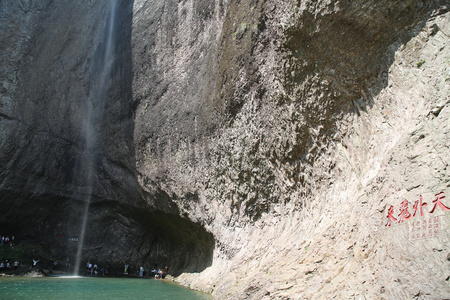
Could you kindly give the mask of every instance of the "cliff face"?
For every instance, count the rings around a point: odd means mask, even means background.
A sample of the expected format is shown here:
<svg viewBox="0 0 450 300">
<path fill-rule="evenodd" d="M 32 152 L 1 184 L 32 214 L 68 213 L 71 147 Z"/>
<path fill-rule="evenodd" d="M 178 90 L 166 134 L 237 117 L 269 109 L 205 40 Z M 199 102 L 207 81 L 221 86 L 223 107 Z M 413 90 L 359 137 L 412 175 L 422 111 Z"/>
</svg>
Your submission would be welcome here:
<svg viewBox="0 0 450 300">
<path fill-rule="evenodd" d="M 52 257 L 64 259 L 68 256 L 74 263 L 80 243 L 84 242 L 80 264 L 89 260 L 111 266 L 111 272 L 122 271 L 125 263 L 132 264 L 133 268 L 143 265 L 149 267 L 154 263 L 170 265 L 174 275 L 183 270 L 199 270 L 210 262 L 213 243 L 212 236 L 199 226 L 178 216 L 176 206 L 170 207 L 172 201 L 163 195 L 147 195 L 140 188 L 136 178 L 133 137 L 136 102 L 132 98 L 132 66 L 131 43 L 133 1 L 1 1 L 2 51 L 0 120 L 1 202 L 1 221 L 2 234 L 15 235 L 18 240 L 40 244 L 51 251 Z"/>
<path fill-rule="evenodd" d="M 133 83 L 134 98 L 140 101 L 136 116 L 135 139 L 138 176 L 141 186 L 150 193 L 163 190 L 191 220 L 201 222 L 216 238 L 213 265 L 200 274 L 185 274 L 178 279 L 182 283 L 212 292 L 220 299 L 239 296 L 243 298 L 306 297 L 407 297 L 417 296 L 442 297 L 448 293 L 448 213 L 439 206 L 431 215 L 436 193 L 448 190 L 448 119 L 449 63 L 448 9 L 444 2 L 388 1 L 343 2 L 331 1 L 200 1 L 166 2 L 156 10 L 150 1 L 136 1 L 134 11 L 133 62 L 137 63 Z M 420 196 L 429 204 L 423 214 L 386 228 L 388 212 L 392 204 L 398 223 L 402 200 L 409 200 L 409 213 Z M 439 214 L 439 236 L 414 237 L 412 224 L 428 222 Z M 151 41 L 143 46 L 144 35 Z M 157 13 L 159 22 L 150 21 Z M 139 25 L 147 28 L 142 34 Z"/>
<path fill-rule="evenodd" d="M 108 3 L 40 0 L 1 3 L 2 25 L 2 50 L 0 122 L 2 225 L 10 231 L 22 231 L 43 240 L 62 256 L 74 246 L 55 239 L 55 232 L 80 233 L 73 212 L 82 213 L 89 193 L 89 228 L 83 257 L 121 264 L 126 261 L 138 264 L 169 263 L 176 272 L 184 271 L 178 282 L 213 293 L 218 298 L 357 298 L 406 298 L 417 297 L 442 298 L 449 294 L 449 213 L 448 184 L 450 65 L 450 15 L 446 1 L 289 1 L 227 0 L 161 1 L 133 0 Z M 111 63 L 105 58 L 112 51 Z"/>
</svg>

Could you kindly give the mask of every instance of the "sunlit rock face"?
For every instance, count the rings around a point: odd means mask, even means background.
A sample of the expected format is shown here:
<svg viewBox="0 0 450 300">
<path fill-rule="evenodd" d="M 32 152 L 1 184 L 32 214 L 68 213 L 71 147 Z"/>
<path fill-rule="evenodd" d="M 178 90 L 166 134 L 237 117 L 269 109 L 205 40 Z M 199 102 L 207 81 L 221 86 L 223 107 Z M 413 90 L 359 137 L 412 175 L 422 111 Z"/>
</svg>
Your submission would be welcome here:
<svg viewBox="0 0 450 300">
<path fill-rule="evenodd" d="M 138 101 L 135 128 L 136 163 L 139 183 L 150 194 L 162 190 L 177 204 L 181 214 L 204 225 L 216 237 L 213 265 L 200 274 L 183 274 L 178 281 L 190 286 L 212 292 L 218 299 L 251 298 L 374 298 L 444 297 L 448 294 L 449 214 L 440 204 L 431 214 L 438 192 L 448 196 L 448 177 L 449 27 L 448 3 L 444 1 L 422 2 L 410 1 L 185 1 L 135 1 L 133 23 L 133 99 Z M 422 195 L 423 205 L 423 216 L 413 208 Z M 396 222 L 386 227 L 391 205 Z M 430 232 L 428 228 L 436 216 L 438 232 Z M 427 229 L 414 235 L 415 228 L 426 225 Z M 407 214 L 403 203 L 409 201 Z M 446 197 L 441 202 L 450 207 Z"/>
<path fill-rule="evenodd" d="M 76 236 L 76 217 L 83 212 L 87 184 L 81 162 L 92 159 L 94 181 L 84 257 L 115 263 L 166 263 L 173 265 L 179 282 L 211 293 L 219 299 L 328 298 L 444 298 L 449 296 L 449 175 L 450 15 L 447 1 L 260 1 L 254 0 L 118 1 L 115 60 L 104 103 L 95 105 L 95 150 L 86 152 L 83 122 L 88 101 L 104 50 L 110 6 L 104 1 L 41 1 L 1 2 L 1 36 L 2 61 L 0 95 L 1 225 L 41 240 L 60 255 L 66 255 L 75 245 L 55 238 L 58 231 Z"/>
</svg>

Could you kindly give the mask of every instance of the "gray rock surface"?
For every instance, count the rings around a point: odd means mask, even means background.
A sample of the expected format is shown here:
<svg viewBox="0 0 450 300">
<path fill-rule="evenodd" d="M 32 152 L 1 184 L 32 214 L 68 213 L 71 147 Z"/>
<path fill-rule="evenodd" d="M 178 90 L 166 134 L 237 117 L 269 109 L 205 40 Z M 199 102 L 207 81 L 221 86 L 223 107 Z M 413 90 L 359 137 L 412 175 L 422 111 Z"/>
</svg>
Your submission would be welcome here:
<svg viewBox="0 0 450 300">
<path fill-rule="evenodd" d="M 438 298 L 448 296 L 448 214 L 440 210 L 439 236 L 419 240 L 409 239 L 406 235 L 412 220 L 394 227 L 385 227 L 388 208 L 393 205 L 398 213 L 401 202 L 408 198 L 410 212 L 420 194 L 431 204 L 435 194 L 447 191 L 448 117 L 441 114 L 448 103 L 448 11 L 443 2 L 430 3 L 394 1 L 354 3 L 329 1 L 296 3 L 288 1 L 266 2 L 255 1 L 225 2 L 225 15 L 218 3 L 211 17 L 198 21 L 194 1 L 173 4 L 175 8 L 163 10 L 153 51 L 153 62 L 148 78 L 163 77 L 148 95 L 140 84 L 141 72 L 135 73 L 134 88 L 135 97 L 143 96 L 137 113 L 135 136 L 139 182 L 149 193 L 158 189 L 164 190 L 192 220 L 199 221 L 214 234 L 216 245 L 212 267 L 199 274 L 185 274 L 178 278 L 181 283 L 213 293 L 219 299 L 244 298 L 255 299 L 268 298 L 406 298 L 417 297 Z M 150 0 L 135 3 L 135 21 L 143 23 Z M 428 139 L 422 138 L 418 126 L 431 132 Z M 198 22 L 203 22 L 203 31 L 193 35 L 190 30 L 196 31 Z M 134 51 L 133 61 L 143 60 L 141 52 Z M 222 31 L 217 41 L 217 27 Z M 426 214 L 420 221 L 430 219 Z"/>
<path fill-rule="evenodd" d="M 62 256 L 72 245 L 55 244 L 53 230 L 70 231 L 74 212 L 82 212 L 89 184 L 93 181 L 89 237 L 85 240 L 84 255 L 116 264 L 168 262 L 179 275 L 175 280 L 188 286 L 212 293 L 217 299 L 312 299 L 334 298 L 407 299 L 414 298 L 441 299 L 449 296 L 450 212 L 434 202 L 440 194 L 442 203 L 450 208 L 449 191 L 450 14 L 447 1 L 262 1 L 256 0 L 118 1 L 114 65 L 101 103 L 91 100 L 105 51 L 110 5 L 100 1 L 40 1 L 0 2 L 2 20 L 1 53 L 0 153 L 2 206 L 0 224 L 9 230 L 22 230 L 42 240 Z M 86 117 L 86 104 L 92 106 L 95 143 L 89 147 L 82 124 Z M 408 200 L 408 212 L 415 215 L 403 220 L 399 211 Z M 386 227 L 391 206 L 396 222 Z M 90 169 L 94 180 L 85 181 Z M 419 204 L 426 202 L 421 216 Z"/>
<path fill-rule="evenodd" d="M 110 272 L 121 272 L 125 263 L 138 267 L 143 264 L 148 268 L 154 263 L 171 265 L 172 275 L 184 270 L 197 271 L 210 262 L 213 243 L 212 236 L 199 226 L 177 215 L 178 210 L 164 193 L 146 194 L 139 186 L 136 176 L 133 137 L 136 102 L 132 98 L 132 69 L 131 40 L 133 3 L 129 1 L 1 1 L 1 60 L 0 145 L 1 178 L 0 185 L 2 206 L 0 211 L 2 234 L 14 235 L 21 241 L 37 242 L 49 249 L 51 255 L 65 260 L 66 255 L 74 262 L 78 246 L 82 241 L 82 228 L 87 207 L 88 212 L 82 262 L 89 260 L 110 266 Z"/>
</svg>

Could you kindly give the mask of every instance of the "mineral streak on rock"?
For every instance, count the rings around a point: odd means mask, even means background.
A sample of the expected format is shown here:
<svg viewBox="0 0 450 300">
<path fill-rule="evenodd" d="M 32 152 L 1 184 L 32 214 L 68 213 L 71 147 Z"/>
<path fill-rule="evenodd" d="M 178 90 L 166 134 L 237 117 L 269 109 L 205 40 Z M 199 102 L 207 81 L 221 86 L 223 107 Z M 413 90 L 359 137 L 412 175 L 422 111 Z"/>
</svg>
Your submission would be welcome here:
<svg viewBox="0 0 450 300">
<path fill-rule="evenodd" d="M 383 1 L 206 0 L 124 1 L 120 1 L 120 19 L 115 66 L 107 103 L 99 109 L 96 177 L 85 256 L 121 265 L 125 260 L 137 263 L 169 262 L 175 269 L 180 283 L 212 293 L 218 299 L 391 298 L 446 298 L 450 294 L 449 277 L 450 180 L 448 166 L 450 131 L 450 15 L 448 1 Z M 64 255 L 72 245 L 54 239 L 54 230 L 70 232 L 73 215 L 82 208 L 84 185 L 72 172 L 84 156 L 79 124 L 83 117 L 81 108 L 87 98 L 97 54 L 102 50 L 107 11 L 103 1 L 39 1 L 1 1 L 1 73 L 0 96 L 1 226 L 40 240 L 57 254 Z"/>
</svg>

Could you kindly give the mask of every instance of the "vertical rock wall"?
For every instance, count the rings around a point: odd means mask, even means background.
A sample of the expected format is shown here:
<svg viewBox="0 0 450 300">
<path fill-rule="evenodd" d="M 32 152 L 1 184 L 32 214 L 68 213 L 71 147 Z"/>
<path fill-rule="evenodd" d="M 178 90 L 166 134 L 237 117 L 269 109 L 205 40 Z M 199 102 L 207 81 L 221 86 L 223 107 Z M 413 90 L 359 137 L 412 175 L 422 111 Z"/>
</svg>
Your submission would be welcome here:
<svg viewBox="0 0 450 300">
<path fill-rule="evenodd" d="M 166 1 L 157 7 L 149 1 L 137 1 L 134 8 L 135 28 L 146 24 L 146 35 L 152 41 L 144 46 L 138 42 L 144 39 L 138 30 L 134 36 L 134 98 L 140 100 L 136 121 L 135 139 L 139 182 L 148 193 L 164 191 L 179 207 L 180 213 L 204 225 L 216 238 L 213 265 L 200 274 L 184 274 L 178 278 L 181 283 L 211 292 L 220 298 L 347 298 L 364 296 L 370 298 L 444 297 L 448 292 L 448 214 L 440 205 L 431 213 L 437 193 L 447 194 L 448 118 L 445 113 L 449 98 L 448 31 L 448 8 L 443 1 L 424 2 L 408 1 L 367 1 L 355 3 L 348 1 Z M 401 203 L 407 198 L 411 215 L 420 196 L 428 203 L 423 216 L 418 214 L 399 223 Z M 413 237 L 413 224 L 433 221 L 438 216 L 438 236 Z M 395 225 L 385 226 L 391 204 L 397 220 Z M 209 14 L 199 14 L 199 7 L 214 8 Z M 151 15 L 158 16 L 154 23 L 149 20 Z"/>
<path fill-rule="evenodd" d="M 131 22 L 131 4 L 121 1 L 116 18 L 122 21 L 121 26 L 111 29 L 120 41 L 115 48 L 114 56 L 120 58 L 116 60 L 106 82 L 99 83 L 99 66 L 105 53 L 110 11 L 108 3 L 89 1 L 1 1 L 2 85 L 0 106 L 1 114 L 0 156 L 1 166 L 1 221 L 3 234 L 14 234 L 22 242 L 37 242 L 50 249 L 57 258 L 66 256 L 74 260 L 75 245 L 74 240 L 80 240 L 80 223 L 87 198 L 101 206 L 103 201 L 112 201 L 110 211 L 118 211 L 113 207 L 127 202 L 132 207 L 138 206 L 141 194 L 134 176 L 134 152 L 132 140 L 133 124 L 133 106 L 131 102 L 131 54 L 130 50 Z M 97 204 L 92 206 L 88 233 L 93 241 L 87 248 L 96 248 L 106 241 L 98 235 L 119 230 L 107 222 L 102 228 L 95 220 L 105 218 L 109 211 L 95 209 Z M 86 128 L 86 115 L 92 111 L 92 133 L 96 140 L 95 147 L 87 147 Z M 110 259 L 95 251 L 89 253 L 103 260 Z M 94 170 L 92 178 L 87 175 L 86 164 Z M 125 242 L 110 245 L 119 248 L 124 247 Z M 103 89 L 101 93 L 92 92 Z"/>
<path fill-rule="evenodd" d="M 80 163 L 92 155 L 95 174 L 84 257 L 114 264 L 118 271 L 122 263 L 147 264 L 167 262 L 183 284 L 213 293 L 218 299 L 329 298 L 446 298 L 449 293 L 449 183 L 448 162 L 450 73 L 449 56 L 450 16 L 447 1 L 265 1 L 261 0 L 119 1 L 115 61 L 106 102 L 96 108 L 95 125 L 97 138 L 95 150 L 87 156 L 82 123 L 91 92 L 104 49 L 109 13 L 109 1 L 22 1 L 0 1 L 1 56 L 0 115 L 0 224 L 3 230 L 22 234 L 23 239 L 39 240 L 56 255 L 65 256 L 74 245 L 59 239 L 61 231 L 74 236 L 78 231 L 73 225 L 85 205 L 86 187 L 83 173 L 75 173 Z"/>
<path fill-rule="evenodd" d="M 82 240 L 82 267 L 87 260 L 95 261 L 100 265 L 109 265 L 111 273 L 122 272 L 125 262 L 134 268 L 142 265 L 148 269 L 154 263 L 170 265 L 172 274 L 178 274 L 181 270 L 198 271 L 210 263 L 213 244 L 211 235 L 199 226 L 177 215 L 178 210 L 164 193 L 148 195 L 140 188 L 136 177 L 133 138 L 135 109 L 137 101 L 132 99 L 132 66 L 131 43 L 133 1 L 1 1 L 1 46 L 0 153 L 0 227 L 3 235 L 14 235 L 23 243 L 32 243 L 42 248 L 46 256 L 65 260 L 67 256 L 74 262 L 79 244 Z M 86 237 L 81 237 L 83 218 L 87 212 Z M 109 72 L 102 71 L 107 63 Z"/>
</svg>

